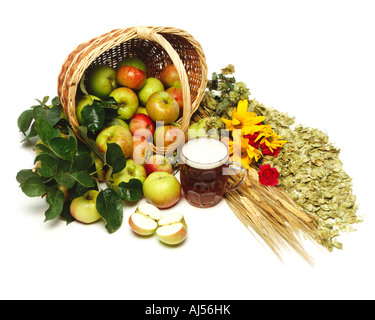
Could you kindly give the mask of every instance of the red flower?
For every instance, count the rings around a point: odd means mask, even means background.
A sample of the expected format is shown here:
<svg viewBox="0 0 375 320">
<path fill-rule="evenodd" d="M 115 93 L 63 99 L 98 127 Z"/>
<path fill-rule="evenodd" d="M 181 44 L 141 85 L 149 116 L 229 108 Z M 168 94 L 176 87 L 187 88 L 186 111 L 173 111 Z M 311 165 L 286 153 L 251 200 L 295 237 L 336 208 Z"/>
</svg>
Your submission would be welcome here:
<svg viewBox="0 0 375 320">
<path fill-rule="evenodd" d="M 272 151 L 268 148 L 264 142 L 262 145 L 261 143 L 262 151 L 263 155 L 269 155 L 275 157 L 276 159 L 280 151 L 280 148 L 276 149 L 275 149 Z"/>
<path fill-rule="evenodd" d="M 248 134 L 244 136 L 244 138 L 249 140 L 249 145 L 250 145 L 256 149 L 259 149 L 260 145 L 260 140 L 262 139 L 259 139 L 259 140 L 255 142 L 255 141 L 259 135 L 259 132 L 257 132 L 253 134 Z"/>
<path fill-rule="evenodd" d="M 279 173 L 276 168 L 272 168 L 269 164 L 265 165 L 262 165 L 259 167 L 260 169 L 259 173 L 258 171 L 259 177 L 259 182 L 264 185 L 268 186 L 276 186 L 278 183 Z"/>
</svg>

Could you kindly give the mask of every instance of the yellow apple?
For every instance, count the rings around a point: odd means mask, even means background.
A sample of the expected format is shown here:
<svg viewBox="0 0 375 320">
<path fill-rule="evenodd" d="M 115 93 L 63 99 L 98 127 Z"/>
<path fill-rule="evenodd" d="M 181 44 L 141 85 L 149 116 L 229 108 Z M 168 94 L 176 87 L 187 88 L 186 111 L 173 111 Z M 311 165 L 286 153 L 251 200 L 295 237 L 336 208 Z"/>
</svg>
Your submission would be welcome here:
<svg viewBox="0 0 375 320">
<path fill-rule="evenodd" d="M 156 230 L 156 235 L 160 241 L 166 244 L 172 245 L 176 245 L 182 242 L 186 239 L 188 230 L 184 217 L 181 213 L 173 213 L 162 217 L 158 222 L 158 227 Z"/>
<path fill-rule="evenodd" d="M 173 206 L 180 200 L 181 196 L 181 186 L 179 182 L 174 175 L 166 172 L 152 172 L 146 179 L 143 184 L 143 194 L 146 200 L 153 205 L 159 208 L 168 208 Z"/>
<path fill-rule="evenodd" d="M 106 152 L 108 143 L 117 143 L 121 148 L 125 157 L 127 158 L 131 156 L 133 151 L 133 138 L 131 134 L 129 129 L 123 126 L 119 125 L 114 125 L 116 126 L 111 126 L 106 128 L 99 133 L 96 139 L 97 146 L 102 153 Z"/>
<path fill-rule="evenodd" d="M 129 218 L 129 224 L 132 230 L 137 234 L 145 236 L 150 235 L 154 233 L 158 226 L 157 221 L 161 218 L 161 214 L 160 210 L 156 207 L 147 203 L 143 203 L 138 206 L 136 210 Z"/>
<path fill-rule="evenodd" d="M 83 195 L 72 200 L 70 207 L 70 212 L 73 217 L 77 220 L 83 223 L 89 224 L 94 222 L 100 219 L 101 217 L 99 213 L 96 208 L 96 200 L 99 192 L 95 190 L 89 190 Z"/>
<path fill-rule="evenodd" d="M 126 182 L 126 183 L 130 181 L 130 179 L 139 179 L 143 184 L 147 176 L 147 174 L 145 168 L 141 165 L 136 163 L 134 160 L 128 159 L 125 167 L 123 170 L 113 175 L 114 184 L 117 186 L 122 182 Z"/>
</svg>

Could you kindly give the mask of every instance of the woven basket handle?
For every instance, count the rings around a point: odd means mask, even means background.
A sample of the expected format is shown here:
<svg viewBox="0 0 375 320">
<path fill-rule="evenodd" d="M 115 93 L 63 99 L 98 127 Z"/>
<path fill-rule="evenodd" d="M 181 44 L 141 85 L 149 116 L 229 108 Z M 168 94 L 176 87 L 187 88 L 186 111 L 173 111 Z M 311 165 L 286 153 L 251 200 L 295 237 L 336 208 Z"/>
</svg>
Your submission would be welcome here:
<svg viewBox="0 0 375 320">
<path fill-rule="evenodd" d="M 191 112 L 191 100 L 189 82 L 187 74 L 184 66 L 179 56 L 170 43 L 161 35 L 157 33 L 153 27 L 139 26 L 135 28 L 137 35 L 139 38 L 157 42 L 159 44 L 164 48 L 170 57 L 176 69 L 179 76 L 182 88 L 183 102 L 183 114 L 181 122 L 181 129 L 186 136 L 190 124 Z M 180 136 L 179 136 L 175 142 L 168 147 L 168 149 L 176 148 L 185 142 L 185 138 Z M 165 149 L 156 147 L 157 152 L 163 153 Z"/>
</svg>

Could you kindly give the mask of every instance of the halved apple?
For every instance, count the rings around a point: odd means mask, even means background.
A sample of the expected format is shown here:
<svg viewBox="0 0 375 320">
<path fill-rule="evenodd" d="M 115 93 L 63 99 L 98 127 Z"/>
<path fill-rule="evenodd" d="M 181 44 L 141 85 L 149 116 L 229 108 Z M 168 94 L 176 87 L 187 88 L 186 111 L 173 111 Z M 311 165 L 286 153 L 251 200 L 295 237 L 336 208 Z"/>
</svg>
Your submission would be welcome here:
<svg viewBox="0 0 375 320">
<path fill-rule="evenodd" d="M 188 229 L 184 218 L 181 213 L 173 213 L 165 216 L 161 218 L 158 222 L 158 227 L 156 230 L 156 234 L 159 240 L 164 243 L 171 245 L 176 245 L 182 242 L 186 239 Z"/>
<path fill-rule="evenodd" d="M 136 210 L 129 218 L 129 224 L 132 230 L 136 233 L 140 235 L 150 235 L 154 233 L 158 226 L 157 221 L 161 218 L 161 214 L 160 210 L 156 207 L 148 203 L 143 203 L 138 206 Z"/>
</svg>

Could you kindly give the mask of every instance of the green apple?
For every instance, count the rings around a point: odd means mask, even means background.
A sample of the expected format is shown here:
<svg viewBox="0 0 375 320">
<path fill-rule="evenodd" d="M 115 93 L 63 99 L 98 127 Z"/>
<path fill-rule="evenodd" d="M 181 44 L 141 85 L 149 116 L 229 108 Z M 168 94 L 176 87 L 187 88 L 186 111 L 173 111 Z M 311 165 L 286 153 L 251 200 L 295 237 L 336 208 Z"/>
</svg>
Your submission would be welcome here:
<svg viewBox="0 0 375 320">
<path fill-rule="evenodd" d="M 137 112 L 136 110 L 136 114 L 142 113 L 148 115 L 146 107 L 140 107 L 142 106 L 138 107 Z"/>
<path fill-rule="evenodd" d="M 125 167 L 123 170 L 115 174 L 113 174 L 114 185 L 118 186 L 121 182 L 125 182 L 126 183 L 130 181 L 130 179 L 137 179 L 141 181 L 143 184 L 146 179 L 147 175 L 145 168 L 141 165 L 136 163 L 134 160 L 128 159 Z"/>
<path fill-rule="evenodd" d="M 188 129 L 188 138 L 189 140 L 197 137 L 208 137 L 220 139 L 220 137 L 219 130 L 214 129 L 214 128 L 207 131 L 206 127 L 206 123 L 210 118 L 207 117 L 202 119 L 195 123 L 190 125 Z"/>
<path fill-rule="evenodd" d="M 157 221 L 162 217 L 160 210 L 156 207 L 148 203 L 143 203 L 138 206 L 136 210 L 129 218 L 129 224 L 132 230 L 136 233 L 140 235 L 146 236 L 150 235 L 154 233 L 158 226 Z"/>
<path fill-rule="evenodd" d="M 92 68 L 88 71 L 86 76 L 87 80 L 87 92 L 97 97 L 102 98 L 108 97 L 111 92 L 117 87 L 116 72 L 113 68 L 107 65 L 99 65 Z"/>
<path fill-rule="evenodd" d="M 118 125 L 126 127 L 128 129 L 129 129 L 129 125 L 123 120 L 118 118 L 115 118 L 113 119 L 107 123 L 108 128 L 110 126 Z"/>
<path fill-rule="evenodd" d="M 124 120 L 129 120 L 135 115 L 139 105 L 139 101 L 137 95 L 134 91 L 129 88 L 125 87 L 119 87 L 110 93 L 110 96 L 114 98 L 115 99 L 117 103 L 119 108 L 118 111 L 119 115 L 118 118 Z"/>
<path fill-rule="evenodd" d="M 94 222 L 100 219 L 101 217 L 99 213 L 96 208 L 96 200 L 99 192 L 95 190 L 89 190 L 83 195 L 72 200 L 70 207 L 70 212 L 73 217 L 77 220 L 81 222 L 89 224 Z"/>
<path fill-rule="evenodd" d="M 152 172 L 146 179 L 143 184 L 143 193 L 146 200 L 151 204 L 159 208 L 168 208 L 176 204 L 180 200 L 181 196 L 181 187 L 179 182 L 174 175 L 166 172 Z"/>
<path fill-rule="evenodd" d="M 81 113 L 83 108 L 87 105 L 92 105 L 94 100 L 102 101 L 99 98 L 93 95 L 85 95 L 78 100 L 76 104 L 76 113 L 77 119 L 80 125 L 84 125 L 83 120 Z"/>
<path fill-rule="evenodd" d="M 97 146 L 102 153 L 106 152 L 108 143 L 117 143 L 121 148 L 125 157 L 127 158 L 131 156 L 133 152 L 133 138 L 131 134 L 129 129 L 123 126 L 119 125 L 114 125 L 116 126 L 111 126 L 106 128 L 99 133 L 96 139 Z"/>
<path fill-rule="evenodd" d="M 162 217 L 158 222 L 158 226 L 156 230 L 156 234 L 159 240 L 164 243 L 170 245 L 175 245 L 179 244 L 185 240 L 187 235 L 188 229 L 184 218 L 181 213 L 172 213 Z"/>
<path fill-rule="evenodd" d="M 151 95 L 156 92 L 163 91 L 164 91 L 164 87 L 161 81 L 155 78 L 151 77 L 147 78 L 145 83 L 142 88 L 138 91 L 138 95 L 139 101 L 142 106 L 146 106 L 148 100 Z"/>
<path fill-rule="evenodd" d="M 146 105 L 146 109 L 149 117 L 154 121 L 160 121 L 165 123 L 163 124 L 169 124 L 177 120 L 180 113 L 180 108 L 178 103 L 168 92 L 164 91 L 159 91 L 151 95 L 148 100 Z"/>
<path fill-rule="evenodd" d="M 116 71 L 117 70 L 123 66 L 128 65 L 132 66 L 143 71 L 143 72 L 147 74 L 147 69 L 145 64 L 140 58 L 136 57 L 127 57 L 120 61 L 116 67 Z"/>
</svg>

